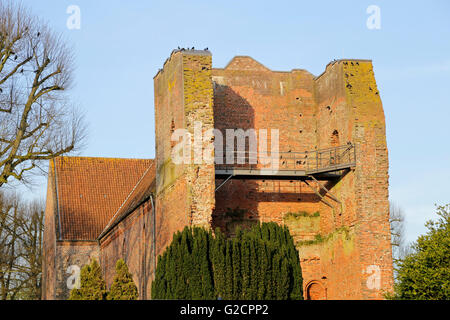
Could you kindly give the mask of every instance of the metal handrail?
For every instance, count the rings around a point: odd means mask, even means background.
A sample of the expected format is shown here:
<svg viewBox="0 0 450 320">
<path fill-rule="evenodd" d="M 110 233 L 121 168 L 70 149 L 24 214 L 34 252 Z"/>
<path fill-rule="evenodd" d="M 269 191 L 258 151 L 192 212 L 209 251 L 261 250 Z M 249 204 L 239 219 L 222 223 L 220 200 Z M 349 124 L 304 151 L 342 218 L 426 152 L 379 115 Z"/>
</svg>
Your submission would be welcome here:
<svg viewBox="0 0 450 320">
<path fill-rule="evenodd" d="M 215 167 L 218 169 L 257 169 L 280 170 L 296 170 L 313 171 L 324 170 L 328 168 L 341 167 L 347 165 L 354 165 L 356 161 L 355 145 L 349 144 L 341 146 L 310 151 L 298 152 L 285 151 L 268 153 L 269 152 L 239 151 L 234 150 L 225 152 L 222 157 L 216 157 L 216 162 Z M 227 157 L 232 160 L 232 163 L 227 163 Z"/>
</svg>

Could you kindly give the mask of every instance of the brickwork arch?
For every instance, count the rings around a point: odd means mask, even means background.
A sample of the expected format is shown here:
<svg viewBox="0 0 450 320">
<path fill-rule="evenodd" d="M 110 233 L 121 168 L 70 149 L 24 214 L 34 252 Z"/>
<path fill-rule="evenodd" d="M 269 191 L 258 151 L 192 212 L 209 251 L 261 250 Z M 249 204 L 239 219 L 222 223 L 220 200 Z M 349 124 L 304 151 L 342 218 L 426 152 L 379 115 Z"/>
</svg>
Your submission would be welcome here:
<svg viewBox="0 0 450 320">
<path fill-rule="evenodd" d="M 316 280 L 312 280 L 306 285 L 305 290 L 305 296 L 306 300 L 326 300 L 327 298 L 326 291 L 326 287 L 320 282 Z"/>
</svg>

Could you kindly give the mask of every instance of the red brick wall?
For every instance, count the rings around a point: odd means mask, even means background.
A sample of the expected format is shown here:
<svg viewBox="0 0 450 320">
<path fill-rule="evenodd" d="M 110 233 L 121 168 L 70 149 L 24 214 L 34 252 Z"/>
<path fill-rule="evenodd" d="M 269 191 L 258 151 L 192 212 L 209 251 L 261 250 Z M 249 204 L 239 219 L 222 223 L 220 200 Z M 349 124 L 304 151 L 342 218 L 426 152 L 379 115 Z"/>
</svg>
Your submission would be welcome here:
<svg viewBox="0 0 450 320">
<path fill-rule="evenodd" d="M 315 149 L 317 145 L 316 109 L 314 97 L 314 78 L 309 72 L 302 70 L 294 70 L 290 72 L 273 72 L 248 57 L 235 57 L 225 69 L 213 69 L 213 80 L 215 85 L 214 106 L 215 126 L 223 131 L 236 128 L 249 129 L 279 129 L 279 151 L 284 152 L 301 152 Z M 216 194 L 216 208 L 213 215 L 213 226 L 229 232 L 239 223 L 250 225 L 256 221 L 266 222 L 273 221 L 282 224 L 286 223 L 294 232 L 294 241 L 313 240 L 316 234 L 332 229 L 329 220 L 331 209 L 324 205 L 305 183 L 297 181 L 281 181 L 261 180 L 249 181 L 233 180 L 226 183 Z M 322 273 L 317 272 L 316 259 L 303 259 L 302 264 L 305 283 L 313 279 L 322 277 Z M 289 219 L 287 214 L 300 212 L 312 213 L 321 212 L 320 217 Z M 226 213 L 228 208 L 245 210 L 244 215 L 241 219 L 231 218 Z M 315 225 L 315 228 L 309 228 L 310 225 Z"/>
<path fill-rule="evenodd" d="M 99 262 L 99 249 L 96 241 L 57 241 L 56 246 L 56 257 L 57 257 L 54 270 L 51 271 L 55 273 L 55 293 L 53 297 L 49 297 L 49 299 L 64 300 L 69 298 L 70 291 L 68 287 L 67 282 L 71 274 L 67 273 L 70 266 L 77 266 L 80 270 L 86 264 L 90 263 L 91 259 L 95 259 Z"/>
<path fill-rule="evenodd" d="M 115 264 L 121 257 L 127 264 L 130 272 L 132 273 L 134 282 L 137 286 L 140 299 L 149 299 L 151 296 L 151 283 L 154 271 L 154 250 L 152 233 L 153 229 L 152 208 L 150 199 L 136 209 L 108 233 L 100 242 L 100 262 L 108 289 L 110 288 L 115 274 Z"/>
<path fill-rule="evenodd" d="M 166 246 L 172 238 L 172 233 L 176 231 L 189 223 L 187 200 L 187 188 L 184 177 L 184 165 L 175 165 L 171 159 L 171 149 L 173 145 L 170 139 L 173 129 L 184 127 L 185 119 L 183 108 L 183 95 L 182 58 L 180 54 L 176 54 L 167 59 L 163 69 L 154 77 L 155 101 L 156 148 L 156 208 L 157 212 L 156 217 L 157 241 L 158 247 L 157 251 L 158 255 L 162 252 L 161 248 Z"/>
<path fill-rule="evenodd" d="M 49 167 L 49 172 L 47 186 L 46 204 L 45 213 L 43 244 L 42 277 L 42 299 L 45 300 L 54 298 L 56 281 L 55 274 L 56 240 L 56 231 L 57 233 L 56 224 L 56 195 L 54 191 L 55 186 L 54 181 L 54 169 L 53 162 L 50 160 Z"/>
<path fill-rule="evenodd" d="M 354 62 L 341 63 L 343 76 L 346 84 L 345 91 L 349 109 L 354 109 L 353 140 L 357 145 L 357 164 L 355 172 L 355 193 L 357 208 L 357 229 L 362 275 L 362 298 L 367 299 L 377 299 L 382 298 L 382 290 L 371 289 L 370 282 L 374 275 L 374 268 L 378 269 L 380 273 L 380 288 L 386 290 L 391 290 L 393 283 L 392 258 L 389 218 L 388 185 L 388 153 L 385 134 L 385 119 L 379 92 L 375 80 L 372 63 L 364 61 Z"/>
<path fill-rule="evenodd" d="M 343 226 L 348 227 L 355 236 L 353 241 L 355 261 L 351 265 L 353 272 L 343 270 L 340 279 L 347 279 L 352 276 L 352 286 L 359 289 L 354 293 L 357 298 L 368 299 L 378 299 L 383 298 L 383 290 L 388 291 L 392 289 L 393 282 L 389 224 L 388 187 L 388 159 L 386 143 L 384 114 L 373 71 L 372 62 L 359 60 L 350 60 L 333 63 L 328 65 L 325 73 L 316 80 L 316 88 L 318 115 L 319 148 L 330 146 L 330 138 L 334 130 L 338 131 L 341 144 L 351 141 L 356 144 L 356 153 L 357 165 L 354 172 L 350 173 L 339 182 L 334 188 L 334 192 L 342 202 L 342 215 L 341 222 Z M 374 289 L 370 278 L 376 277 L 378 270 L 381 281 L 379 289 Z M 346 295 L 352 297 L 349 286 L 345 286 L 344 290 L 350 291 Z M 336 291 L 343 290 L 336 287 Z"/>
<path fill-rule="evenodd" d="M 229 181 L 216 194 L 216 207 L 213 214 L 213 226 L 229 232 L 238 224 L 250 225 L 256 221 L 273 221 L 287 224 L 298 244 L 304 279 L 305 298 L 311 285 L 312 297 L 319 297 L 317 288 L 323 288 L 323 294 L 329 299 L 383 299 L 382 293 L 392 289 L 392 266 L 388 217 L 388 168 L 383 109 L 377 91 L 371 63 L 367 61 L 340 61 L 328 65 L 325 73 L 316 79 L 303 69 L 290 72 L 272 72 L 249 57 L 235 57 L 225 69 L 213 69 L 215 126 L 222 130 L 229 128 L 280 129 L 280 151 L 305 151 L 345 144 L 349 141 L 357 144 L 357 167 L 336 183 L 321 181 L 342 203 L 326 198 L 331 207 L 322 202 L 304 183 L 288 181 Z M 375 288 L 369 278 L 373 279 L 379 269 L 381 280 L 380 288 Z M 231 209 L 244 209 L 243 215 L 233 218 L 226 214 Z M 302 212 L 310 213 L 321 212 L 319 217 L 300 215 L 296 218 L 286 214 Z M 314 240 L 317 234 L 322 238 Z"/>
<path fill-rule="evenodd" d="M 195 225 L 209 227 L 211 223 L 211 215 L 215 204 L 214 191 L 215 172 L 214 171 L 214 162 L 208 163 L 201 158 L 198 164 L 194 157 L 200 153 L 202 154 L 213 141 L 212 137 L 206 138 L 205 132 L 214 128 L 213 105 L 213 86 L 211 80 L 211 76 L 212 58 L 210 53 L 206 51 L 198 52 L 194 51 L 187 54 L 183 52 L 183 88 L 185 121 L 184 126 L 191 134 L 193 139 L 193 148 L 197 148 L 194 144 L 195 134 L 194 127 L 196 123 L 201 125 L 201 131 L 202 141 L 197 150 L 193 149 L 193 163 L 186 165 L 185 169 L 188 192 L 189 212 L 192 224 Z"/>
<path fill-rule="evenodd" d="M 294 70 L 290 72 L 272 72 L 248 57 L 235 57 L 225 69 L 213 69 L 212 78 L 214 85 L 214 117 L 215 127 L 221 130 L 238 128 L 247 129 L 252 128 L 257 130 L 262 129 L 279 129 L 280 151 L 313 150 L 316 144 L 315 121 L 314 86 L 313 75 L 304 70 Z"/>
<path fill-rule="evenodd" d="M 172 148 L 177 142 L 171 141 L 172 131 L 179 129 L 187 129 L 194 136 L 194 122 L 199 121 L 202 125 L 203 132 L 213 128 L 213 116 L 212 99 L 213 95 L 211 77 L 211 54 L 206 51 L 186 51 L 184 52 L 174 52 L 154 79 L 155 95 L 156 149 L 157 176 L 156 183 L 156 209 L 157 251 L 159 255 L 166 246 L 172 239 L 173 233 L 191 224 L 206 226 L 210 226 L 211 214 L 214 204 L 214 165 L 202 163 L 177 164 L 172 157 Z M 205 147 L 209 141 L 203 141 L 202 146 Z M 194 160 L 193 152 L 190 159 Z"/>
</svg>

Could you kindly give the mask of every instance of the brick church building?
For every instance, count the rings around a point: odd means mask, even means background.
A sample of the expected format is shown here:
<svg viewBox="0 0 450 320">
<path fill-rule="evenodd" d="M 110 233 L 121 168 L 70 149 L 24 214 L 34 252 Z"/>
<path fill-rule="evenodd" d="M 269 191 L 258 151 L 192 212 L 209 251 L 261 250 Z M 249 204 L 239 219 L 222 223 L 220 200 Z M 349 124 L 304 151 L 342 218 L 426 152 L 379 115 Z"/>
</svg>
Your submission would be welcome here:
<svg viewBox="0 0 450 320">
<path fill-rule="evenodd" d="M 171 241 L 173 233 L 189 225 L 218 228 L 231 237 L 237 226 L 247 227 L 259 222 L 275 222 L 288 226 L 298 248 L 303 275 L 304 294 L 306 299 L 382 299 L 385 292 L 392 290 L 393 274 L 389 219 L 388 184 L 388 152 L 386 142 L 384 113 L 371 62 L 367 60 L 336 60 L 328 64 L 321 75 L 315 76 L 305 70 L 273 71 L 248 56 L 236 56 L 224 69 L 212 68 L 212 54 L 206 50 L 182 50 L 174 50 L 154 78 L 156 148 L 155 159 L 129 159 L 78 157 L 60 157 L 50 161 L 45 217 L 43 272 L 43 299 L 67 299 L 71 288 L 77 285 L 80 268 L 94 258 L 100 262 L 107 285 L 111 286 L 116 261 L 123 257 L 133 275 L 141 299 L 149 299 L 158 256 Z M 179 163 L 173 159 L 174 142 L 172 138 L 177 129 L 183 129 L 194 137 L 199 136 L 194 126 L 201 122 L 201 134 L 214 129 L 225 136 L 228 129 L 241 129 L 249 134 L 253 128 L 260 138 L 266 128 L 269 144 L 276 138 L 269 130 L 277 129 L 278 151 L 267 156 L 272 160 L 276 157 L 277 168 L 267 167 L 260 161 L 235 164 L 224 161 Z M 218 138 L 217 134 L 200 140 L 200 150 L 206 149 Z M 216 158 L 224 152 L 216 146 L 214 150 Z M 257 156 L 267 153 L 258 145 Z M 249 160 L 250 152 L 245 152 L 243 160 Z"/>
</svg>

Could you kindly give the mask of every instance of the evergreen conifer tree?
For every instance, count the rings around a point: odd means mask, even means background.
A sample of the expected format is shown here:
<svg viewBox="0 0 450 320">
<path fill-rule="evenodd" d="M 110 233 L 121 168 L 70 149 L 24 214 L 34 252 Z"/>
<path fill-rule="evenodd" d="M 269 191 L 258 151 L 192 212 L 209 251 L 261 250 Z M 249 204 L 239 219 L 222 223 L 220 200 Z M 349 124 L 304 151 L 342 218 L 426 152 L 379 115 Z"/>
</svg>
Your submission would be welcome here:
<svg viewBox="0 0 450 320">
<path fill-rule="evenodd" d="M 85 265 L 81 270 L 80 275 L 80 289 L 75 288 L 71 290 L 69 300 L 105 300 L 107 292 L 106 289 L 106 284 L 103 279 L 100 266 L 97 261 L 93 259 L 90 264 Z"/>
<path fill-rule="evenodd" d="M 233 300 L 242 299 L 241 294 L 242 287 L 241 283 L 242 278 L 241 269 L 241 256 L 240 252 L 241 248 L 240 244 L 241 238 L 241 231 L 239 230 L 237 237 L 232 240 L 232 258 L 233 280 L 233 285 L 232 298 Z"/>
<path fill-rule="evenodd" d="M 224 298 L 226 295 L 226 264 L 225 260 L 226 240 L 218 228 L 215 233 L 216 235 L 211 244 L 211 260 L 213 277 L 213 281 L 215 289 L 215 295 L 219 298 Z"/>
<path fill-rule="evenodd" d="M 119 259 L 116 264 L 116 273 L 112 284 L 107 296 L 107 300 L 136 300 L 138 297 L 138 290 L 132 278 L 132 276 L 128 269 L 128 267 L 123 259 Z"/>
<path fill-rule="evenodd" d="M 225 271 L 226 269 L 225 278 L 225 289 L 226 287 L 224 299 L 228 299 L 229 300 L 233 299 L 233 270 L 234 272 L 233 265 L 233 259 L 232 242 L 228 240 L 229 241 L 226 241 L 225 264 Z"/>
</svg>

